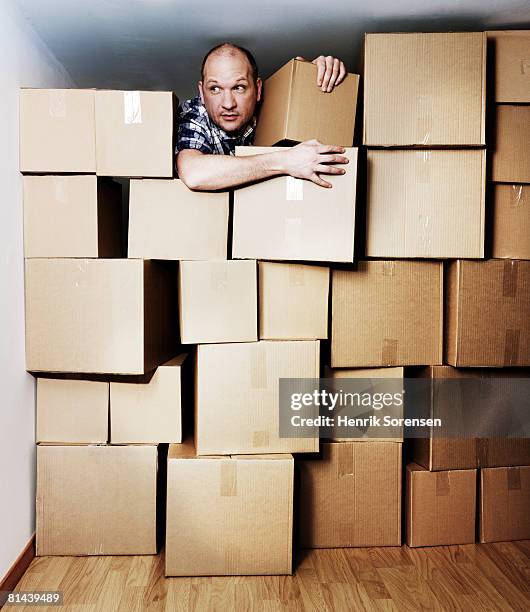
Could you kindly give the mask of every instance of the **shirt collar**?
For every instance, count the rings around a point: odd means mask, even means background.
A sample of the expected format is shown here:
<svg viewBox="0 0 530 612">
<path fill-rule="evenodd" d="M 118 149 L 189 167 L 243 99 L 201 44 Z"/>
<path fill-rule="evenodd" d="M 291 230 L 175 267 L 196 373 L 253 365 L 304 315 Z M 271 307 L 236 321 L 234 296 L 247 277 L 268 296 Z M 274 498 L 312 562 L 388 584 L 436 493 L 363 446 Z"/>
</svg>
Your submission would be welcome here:
<svg viewBox="0 0 530 612">
<path fill-rule="evenodd" d="M 199 108 L 200 114 L 204 114 L 207 118 L 211 126 L 218 130 L 220 134 L 223 139 L 245 139 L 249 137 L 254 131 L 256 126 L 256 118 L 254 115 L 246 126 L 235 135 L 231 135 L 226 132 L 211 120 L 199 96 L 196 97 Z"/>
</svg>

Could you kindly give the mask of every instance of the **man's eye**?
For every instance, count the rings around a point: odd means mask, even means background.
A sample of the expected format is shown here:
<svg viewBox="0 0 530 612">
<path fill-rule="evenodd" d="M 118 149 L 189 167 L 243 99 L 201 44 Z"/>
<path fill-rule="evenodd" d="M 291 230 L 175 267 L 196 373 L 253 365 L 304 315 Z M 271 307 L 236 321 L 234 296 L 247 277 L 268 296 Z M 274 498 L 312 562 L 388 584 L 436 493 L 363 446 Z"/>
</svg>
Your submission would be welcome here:
<svg viewBox="0 0 530 612">
<path fill-rule="evenodd" d="M 234 89 L 241 92 L 246 90 L 246 86 L 242 85 L 236 85 Z"/>
<path fill-rule="evenodd" d="M 219 87 L 215 86 L 211 86 L 213 87 L 210 87 L 210 92 L 215 93 L 217 93 L 219 91 Z"/>
</svg>

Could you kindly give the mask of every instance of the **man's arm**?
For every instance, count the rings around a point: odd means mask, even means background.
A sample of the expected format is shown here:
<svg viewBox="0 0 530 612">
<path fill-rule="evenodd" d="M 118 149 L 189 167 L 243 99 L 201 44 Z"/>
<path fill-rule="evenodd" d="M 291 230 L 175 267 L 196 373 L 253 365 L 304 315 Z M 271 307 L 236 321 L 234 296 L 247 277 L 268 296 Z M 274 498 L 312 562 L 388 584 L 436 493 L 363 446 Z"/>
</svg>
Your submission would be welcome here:
<svg viewBox="0 0 530 612">
<path fill-rule="evenodd" d="M 184 149 L 177 154 L 177 168 L 180 179 L 192 190 L 212 190 L 227 189 L 255 181 L 282 175 L 288 175 L 298 178 L 309 180 L 322 187 L 331 188 L 331 184 L 321 178 L 320 174 L 338 175 L 344 174 L 345 170 L 328 164 L 347 164 L 349 159 L 340 154 L 345 152 L 343 147 L 322 144 L 315 140 L 310 140 L 293 147 L 268 153 L 239 157 L 226 155 L 206 154 L 194 149 Z"/>
</svg>

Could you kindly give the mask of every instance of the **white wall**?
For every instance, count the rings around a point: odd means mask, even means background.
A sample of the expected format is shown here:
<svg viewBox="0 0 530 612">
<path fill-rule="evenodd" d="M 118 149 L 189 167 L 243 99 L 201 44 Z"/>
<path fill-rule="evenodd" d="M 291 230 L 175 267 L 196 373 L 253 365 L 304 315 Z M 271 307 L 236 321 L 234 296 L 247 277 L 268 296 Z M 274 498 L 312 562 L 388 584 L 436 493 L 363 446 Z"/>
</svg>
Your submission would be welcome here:
<svg viewBox="0 0 530 612">
<path fill-rule="evenodd" d="M 24 337 L 23 252 L 23 229 L 21 176 L 18 171 L 18 90 L 20 86 L 43 87 L 75 86 L 68 74 L 38 37 L 10 0 L 1 0 L 0 5 L 0 254 L 0 505 L 0 579 L 4 576 L 31 537 L 34 530 L 35 466 L 34 430 L 35 426 L 35 386 L 33 377 L 25 372 Z"/>
</svg>

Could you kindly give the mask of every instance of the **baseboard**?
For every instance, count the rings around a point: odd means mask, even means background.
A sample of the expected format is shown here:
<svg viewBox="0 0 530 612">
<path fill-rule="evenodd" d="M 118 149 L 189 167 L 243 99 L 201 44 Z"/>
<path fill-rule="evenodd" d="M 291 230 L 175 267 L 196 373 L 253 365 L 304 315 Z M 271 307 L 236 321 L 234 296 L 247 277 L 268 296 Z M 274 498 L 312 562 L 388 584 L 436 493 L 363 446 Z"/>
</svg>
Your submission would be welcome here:
<svg viewBox="0 0 530 612">
<path fill-rule="evenodd" d="M 14 589 L 29 566 L 35 555 L 35 533 L 33 535 L 11 567 L 7 572 L 0 582 L 0 591 L 10 591 Z"/>
</svg>

